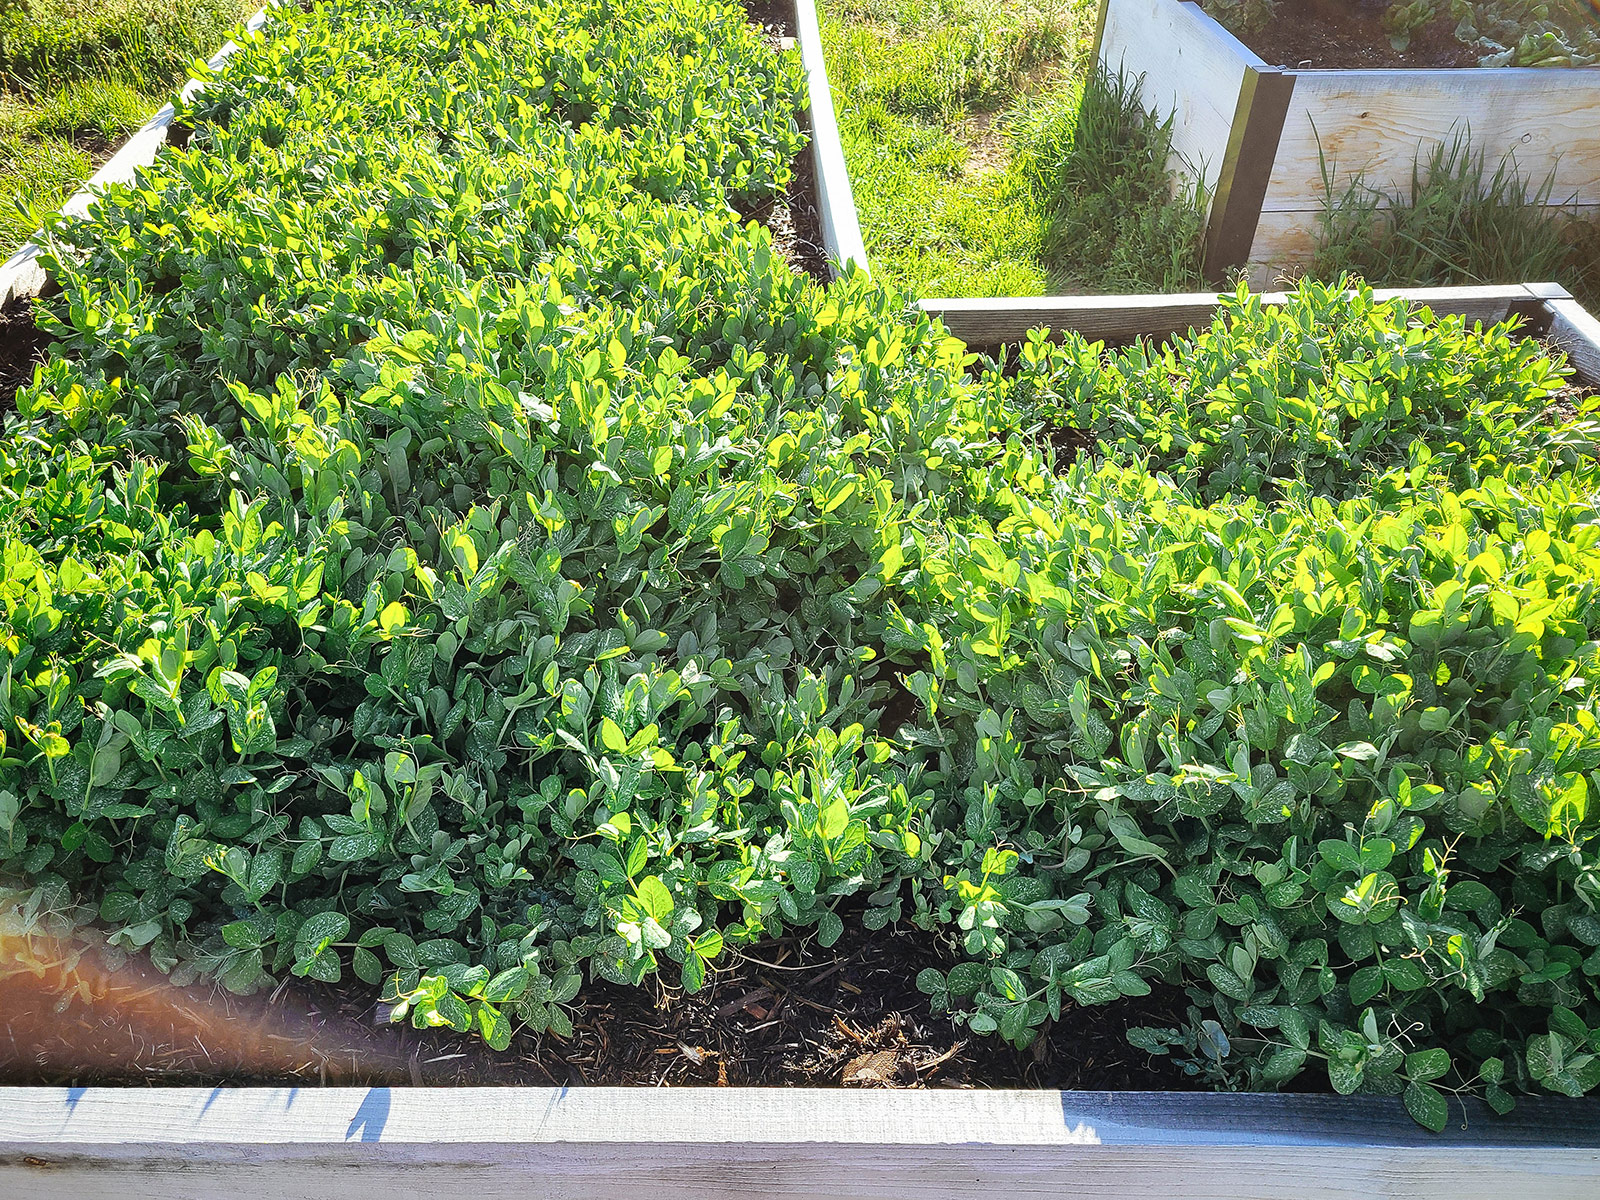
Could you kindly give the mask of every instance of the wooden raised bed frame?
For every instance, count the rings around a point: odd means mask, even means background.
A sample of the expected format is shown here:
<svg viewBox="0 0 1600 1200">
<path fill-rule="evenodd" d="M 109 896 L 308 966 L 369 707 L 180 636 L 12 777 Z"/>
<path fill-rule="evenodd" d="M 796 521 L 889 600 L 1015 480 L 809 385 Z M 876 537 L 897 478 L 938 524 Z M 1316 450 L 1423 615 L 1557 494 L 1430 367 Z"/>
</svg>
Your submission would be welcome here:
<svg viewBox="0 0 1600 1200">
<path fill-rule="evenodd" d="M 992 348 L 1019 343 L 1035 328 L 1077 332 L 1092 340 L 1122 345 L 1140 338 L 1163 339 L 1208 326 L 1221 306 L 1221 298 L 1212 292 L 1193 294 L 950 299 L 921 300 L 920 309 L 941 319 L 953 335 L 973 346 Z M 1527 335 L 1542 338 L 1569 358 L 1578 384 L 1600 388 L 1600 322 L 1559 285 L 1546 283 L 1503 286 L 1375 289 L 1378 299 L 1402 298 L 1415 305 L 1426 305 L 1439 315 L 1457 315 L 1491 325 L 1515 316 L 1522 319 Z M 1268 306 L 1286 303 L 1287 293 L 1258 293 Z"/>
<path fill-rule="evenodd" d="M 401 1195 L 471 1196 L 480 1200 L 782 1200 L 969 1200 L 1171 1196 L 1191 1200 L 1507 1200 L 1591 1200 L 1600 1190 L 1600 1106 L 1593 1101 L 1523 1100 L 1509 1118 L 1493 1119 L 1481 1105 L 1451 1103 L 1451 1126 L 1436 1136 L 1411 1123 L 1396 1098 L 1030 1091 L 835 1091 L 796 1089 L 426 1088 L 218 1088 L 214 1089 L 0 1088 L 0 1194 L 42 1200 L 111 1196 L 124 1200 L 273 1200 L 314 1196 L 327 1200 L 388 1200 Z"/>
<path fill-rule="evenodd" d="M 1531 186 L 1553 177 L 1551 202 L 1600 213 L 1600 67 L 1343 70 L 1287 69 L 1268 64 L 1189 0 L 1102 0 L 1095 60 L 1108 69 L 1142 77 L 1145 104 L 1161 116 L 1173 115 L 1173 150 L 1212 192 L 1207 244 L 1207 271 L 1217 279 L 1246 266 L 1257 283 L 1270 282 L 1279 268 L 1304 264 L 1312 254 L 1324 196 L 1323 155 L 1340 183 L 1360 174 L 1368 184 L 1391 192 L 1408 187 L 1415 162 L 1434 146 L 1464 133 L 1492 166 L 1507 155 Z"/>
<path fill-rule="evenodd" d="M 0 1087 L 0 1195 L 62 1200 L 109 1194 L 127 1200 L 391 1199 L 397 1195 L 470 1195 L 481 1200 L 630 1200 L 644 1193 L 654 1200 L 967 1200 L 1175 1196 L 1194 1200 L 1357 1200 L 1389 1195 L 1414 1200 L 1591 1200 L 1600 1193 L 1600 1100 L 1524 1099 L 1509 1118 L 1495 1118 L 1480 1104 L 1451 1102 L 1451 1124 L 1438 1136 L 1416 1126 L 1393 1097 L 941 1090 L 414 1088 L 231 1088 Z M 924 301 L 923 308 L 973 345 L 1010 344 L 1040 325 L 1114 342 L 1179 333 L 1210 321 L 1219 299 L 1206 295 Z M 1600 386 L 1600 325 L 1557 286 L 1404 292 L 1408 299 L 1485 321 L 1520 315 L 1569 355 L 1583 380 Z M 829 95 L 812 1 L 797 0 L 799 42 L 809 81 L 824 235 L 834 264 L 866 263 Z M 165 110 L 93 182 L 126 179 L 154 158 L 172 116 Z M 35 295 L 46 280 L 27 250 L 0 271 L 4 297 Z"/>
</svg>

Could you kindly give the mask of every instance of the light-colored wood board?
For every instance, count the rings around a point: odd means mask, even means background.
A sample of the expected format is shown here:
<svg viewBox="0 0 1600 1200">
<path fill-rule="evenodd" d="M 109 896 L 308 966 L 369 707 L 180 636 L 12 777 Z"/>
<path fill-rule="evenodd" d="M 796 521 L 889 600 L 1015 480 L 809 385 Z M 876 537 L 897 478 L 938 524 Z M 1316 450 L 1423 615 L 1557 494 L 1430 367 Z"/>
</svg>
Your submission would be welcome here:
<svg viewBox="0 0 1600 1200">
<path fill-rule="evenodd" d="M 1193 3 L 1176 0 L 1109 0 L 1100 50 L 1100 65 L 1141 78 L 1144 105 L 1163 118 L 1173 115 L 1174 168 L 1186 164 L 1203 178 L 1208 189 L 1214 188 L 1224 160 L 1246 67 L 1263 65 L 1260 59 Z"/>
<path fill-rule="evenodd" d="M 132 1155 L 151 1145 L 343 1145 L 352 1141 L 428 1145 L 597 1143 L 930 1146 L 1147 1146 L 1312 1148 L 1334 1146 L 1405 1149 L 1546 1147 L 1600 1151 L 1600 1099 L 1527 1098 L 1507 1117 L 1493 1117 L 1482 1103 L 1454 1101 L 1444 1133 L 1432 1135 L 1410 1120 L 1398 1099 L 1326 1095 L 953 1089 L 893 1091 L 789 1088 L 469 1087 L 226 1087 L 206 1088 L 0 1087 L 0 1154 L 25 1143 L 42 1149 L 125 1146 Z"/>
<path fill-rule="evenodd" d="M 0 1194 L 33 1200 L 309 1200 L 388 1200 L 409 1196 L 470 1196 L 477 1200 L 842 1200 L 1099 1200 L 1154 1197 L 1217 1200 L 1593 1200 L 1600 1188 L 1600 1152 L 1284 1148 L 1050 1147 L 916 1147 L 651 1144 L 427 1147 L 351 1145 L 345 1146 L 185 1149 L 158 1145 L 117 1156 L 92 1154 L 0 1159 Z"/>
<path fill-rule="evenodd" d="M 953 335 L 974 346 L 994 346 L 1020 342 L 1031 328 L 1072 329 L 1092 340 L 1123 342 L 1142 336 L 1163 337 L 1209 325 L 1219 304 L 1216 293 L 1189 294 L 1013 298 L 1009 299 L 936 299 L 921 301 L 922 309 L 941 318 Z M 1524 284 L 1481 287 L 1378 289 L 1379 298 L 1403 297 L 1441 313 L 1457 313 L 1474 320 L 1496 321 L 1504 318 L 1513 306 L 1534 307 L 1544 299 Z M 1264 304 L 1281 304 L 1288 298 L 1282 291 L 1262 294 Z"/>
<path fill-rule="evenodd" d="M 796 0 L 798 40 L 807 81 L 812 132 L 811 152 L 814 159 L 826 254 L 837 269 L 851 262 L 864 270 L 869 266 L 851 185 L 839 135 L 834 105 L 826 70 L 815 0 Z"/>
<path fill-rule="evenodd" d="M 1600 321 L 1575 300 L 1568 298 L 1548 301 L 1552 319 L 1548 337 L 1551 342 L 1565 353 L 1577 372 L 1579 379 L 1592 385 L 1600 384 Z"/>
<path fill-rule="evenodd" d="M 1304 210 L 1324 194 L 1319 148 L 1342 181 L 1361 173 L 1371 185 L 1390 191 L 1409 187 L 1415 162 L 1440 143 L 1465 133 L 1474 149 L 1483 151 L 1491 169 L 1508 154 L 1522 177 L 1539 186 L 1554 169 L 1553 201 L 1600 204 L 1600 68 L 1560 69 L 1505 69 L 1297 72 L 1295 90 L 1263 205 L 1264 212 Z"/>
<path fill-rule="evenodd" d="M 1318 192 L 1306 199 L 1311 202 L 1295 210 L 1262 211 L 1248 258 L 1251 264 L 1250 281 L 1256 287 L 1278 286 L 1285 271 L 1308 264 L 1317 250 L 1322 230 L 1322 212 L 1320 184 Z M 1587 219 L 1600 219 L 1600 203 L 1566 207 L 1563 212 Z M 1600 109 L 1596 119 L 1600 122 Z"/>
<path fill-rule="evenodd" d="M 1376 1196 L 1437 1200 L 1504 1200 L 1505 1195 L 1590 1200 L 1600 1188 L 1600 1109 L 1591 1101 L 1533 1100 L 1504 1121 L 1452 1104 L 1452 1123 L 1437 1137 L 1412 1124 L 1394 1099 L 1311 1096 L 950 1091 L 862 1092 L 795 1089 L 290 1088 L 200 1089 L 0 1088 L 0 1193 L 47 1200 L 98 1195 L 169 1200 L 318 1196 L 319 1200 L 422 1194 L 585 1200 L 814 1198 L 1033 1197 L 1181 1196 L 1195 1200 L 1365 1200 Z"/>
<path fill-rule="evenodd" d="M 85 185 L 62 205 L 61 211 L 70 217 L 86 217 L 99 192 L 113 183 L 132 183 L 137 171 L 151 164 L 167 138 L 175 113 L 171 104 L 163 107 L 142 126 Z M 39 261 L 41 230 L 0 267 L 0 308 L 16 300 L 38 296 L 49 281 Z M 210 58 L 207 65 L 213 70 L 219 69 L 239 47 L 229 40 Z M 252 33 L 262 27 L 273 4 L 269 3 L 248 19 L 246 29 Z M 191 99 L 203 86 L 202 81 L 190 78 L 181 90 L 184 100 Z"/>
</svg>

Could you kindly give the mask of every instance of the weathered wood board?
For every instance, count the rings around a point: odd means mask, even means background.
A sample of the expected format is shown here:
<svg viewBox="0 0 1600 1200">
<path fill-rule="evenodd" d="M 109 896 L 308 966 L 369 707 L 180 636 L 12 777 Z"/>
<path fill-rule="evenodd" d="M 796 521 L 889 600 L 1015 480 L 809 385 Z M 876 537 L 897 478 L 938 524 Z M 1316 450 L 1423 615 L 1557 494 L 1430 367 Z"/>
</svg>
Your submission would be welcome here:
<svg viewBox="0 0 1600 1200">
<path fill-rule="evenodd" d="M 1142 95 L 1146 107 L 1164 116 L 1173 115 L 1173 169 L 1193 169 L 1212 191 L 1222 170 L 1246 68 L 1265 64 L 1195 4 L 1164 0 L 1105 0 L 1097 57 L 1099 64 L 1112 72 L 1122 69 L 1129 77 L 1142 78 Z"/>
<path fill-rule="evenodd" d="M 1275 282 L 1282 270 L 1304 266 L 1314 248 L 1325 197 L 1324 161 L 1332 172 L 1336 194 L 1355 177 L 1388 193 L 1408 190 L 1414 165 L 1439 145 L 1464 135 L 1493 171 L 1504 159 L 1536 191 L 1550 178 L 1552 205 L 1600 213 L 1600 68 L 1469 68 L 1450 70 L 1303 70 L 1272 67 L 1187 0 L 1105 0 L 1097 59 L 1105 67 L 1143 76 L 1145 104 L 1160 116 L 1174 115 L 1174 150 L 1193 165 L 1190 173 L 1224 192 L 1211 207 L 1208 269 L 1219 281 L 1241 266 L 1256 286 Z M 1254 186 L 1229 190 L 1229 183 L 1242 178 Z"/>
<path fill-rule="evenodd" d="M 1432 1136 L 1412 1123 L 1397 1100 L 1373 1097 L 980 1091 L 822 1091 L 801 1089 L 245 1088 L 210 1089 L 0 1088 L 0 1194 L 52 1200 L 108 1195 L 124 1200 L 273 1200 L 292 1197 L 389 1200 L 398 1195 L 470 1195 L 480 1200 L 635 1200 L 765 1200 L 778 1197 L 844 1200 L 975 1200 L 999 1195 L 1083 1200 L 1176 1195 L 1192 1200 L 1366 1200 L 1379 1195 L 1417 1200 L 1592 1200 L 1600 1191 L 1600 1107 L 1594 1101 L 1524 1100 L 1508 1120 L 1493 1119 L 1482 1106 L 1453 1104 L 1445 1133 Z"/>
<path fill-rule="evenodd" d="M 922 310 L 941 319 L 953 335 L 974 346 L 992 347 L 1020 342 L 1032 328 L 1075 331 L 1092 340 L 1125 343 L 1141 337 L 1162 338 L 1209 326 L 1221 303 L 1216 293 L 971 299 L 933 299 L 921 301 Z M 1402 298 L 1440 314 L 1460 315 L 1471 321 L 1498 322 L 1512 315 L 1522 315 L 1534 332 L 1546 332 L 1570 357 L 1584 382 L 1600 385 L 1600 324 L 1561 288 L 1549 283 L 1471 287 L 1374 289 L 1378 299 Z M 1263 304 L 1276 305 L 1287 302 L 1286 292 L 1266 292 L 1259 295 Z"/>
<path fill-rule="evenodd" d="M 838 129 L 834 104 L 827 76 L 815 0 L 794 0 L 797 16 L 797 38 L 807 79 L 812 138 L 810 152 L 813 156 L 826 255 L 837 271 L 852 263 L 865 271 L 868 262 Z"/>
<path fill-rule="evenodd" d="M 1415 165 L 1439 145 L 1464 135 L 1475 152 L 1482 151 L 1491 172 L 1504 159 L 1535 189 L 1552 178 L 1551 202 L 1600 207 L 1600 68 L 1294 71 L 1294 89 L 1262 207 L 1263 218 L 1250 258 L 1273 263 L 1304 262 L 1324 196 L 1323 164 L 1326 160 L 1338 188 L 1357 176 L 1386 192 L 1407 191 Z"/>
</svg>

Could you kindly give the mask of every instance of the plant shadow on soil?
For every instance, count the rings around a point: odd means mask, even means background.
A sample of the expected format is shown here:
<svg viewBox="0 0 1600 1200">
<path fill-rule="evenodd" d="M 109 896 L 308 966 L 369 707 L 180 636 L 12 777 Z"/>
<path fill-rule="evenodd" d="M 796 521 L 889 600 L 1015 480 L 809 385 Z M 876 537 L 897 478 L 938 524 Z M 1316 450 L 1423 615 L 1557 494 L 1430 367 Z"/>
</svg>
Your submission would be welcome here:
<svg viewBox="0 0 1600 1200">
<path fill-rule="evenodd" d="M 775 251 L 795 270 L 812 278 L 818 285 L 826 285 L 832 277 L 824 239 L 819 186 L 815 170 L 812 142 L 814 135 L 809 112 L 801 110 L 794 115 L 808 142 L 791 164 L 792 177 L 785 195 L 777 201 L 737 209 L 742 221 L 759 220 L 771 232 Z M 744 6 L 749 20 L 762 29 L 770 41 L 781 46 L 797 36 L 797 16 L 793 0 L 747 0 Z"/>
<path fill-rule="evenodd" d="M 6 1036 L 0 1040 L 0 1084 L 113 1085 L 290 1084 L 356 1085 L 1038 1087 L 1098 1090 L 1169 1090 L 1201 1087 L 1165 1058 L 1154 1058 L 1126 1042 L 1128 1027 L 1181 1023 L 1187 1000 L 1181 988 L 1157 987 L 1149 996 L 1106 1006 L 1068 1010 L 1026 1051 L 957 1030 L 948 1015 L 933 1016 L 914 982 L 918 970 L 953 961 L 929 935 L 905 930 L 866 931 L 855 914 L 846 917 L 846 934 L 831 950 L 793 936 L 752 947 L 744 957 L 727 960 L 701 993 L 690 995 L 655 980 L 639 988 L 592 982 L 568 1039 L 519 1033 L 503 1054 L 458 1033 L 381 1023 L 369 986 L 354 982 L 332 986 L 292 980 L 269 995 L 241 998 L 207 987 L 176 988 L 138 959 L 113 973 L 88 954 L 72 969 L 38 945 L 3 956 L 12 962 L 0 975 L 0 1004 Z"/>
</svg>

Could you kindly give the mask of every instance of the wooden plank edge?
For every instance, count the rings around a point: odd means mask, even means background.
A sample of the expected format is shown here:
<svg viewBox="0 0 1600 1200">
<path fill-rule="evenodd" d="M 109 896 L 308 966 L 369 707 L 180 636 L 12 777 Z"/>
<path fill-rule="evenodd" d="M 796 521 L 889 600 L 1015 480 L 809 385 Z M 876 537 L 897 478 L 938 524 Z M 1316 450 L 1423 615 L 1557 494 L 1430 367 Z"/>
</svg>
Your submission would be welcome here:
<svg viewBox="0 0 1600 1200">
<path fill-rule="evenodd" d="M 1600 92 L 1600 66 L 1580 67 L 1352 68 L 1290 68 L 1295 74 L 1357 86 L 1370 83 L 1382 88 L 1386 84 L 1402 88 L 1423 83 L 1480 86 L 1485 89 L 1509 85 L 1512 90 L 1568 90 Z"/>
<path fill-rule="evenodd" d="M 1563 352 L 1573 366 L 1579 380 L 1590 385 L 1600 385 L 1600 321 L 1577 301 L 1569 297 L 1549 299 L 1547 303 L 1552 318 L 1547 336 L 1550 343 Z"/>
<path fill-rule="evenodd" d="M 108 162 L 61 206 L 61 212 L 72 217 L 85 218 L 101 191 L 111 183 L 131 183 L 138 170 L 151 164 L 166 141 L 175 115 L 174 107 L 169 104 L 164 106 L 124 143 Z M 47 275 L 38 260 L 43 251 L 41 243 L 45 231 L 39 230 L 0 267 L 0 309 L 17 300 L 38 296 L 48 283 Z M 211 70 L 219 69 L 239 48 L 230 39 L 206 63 Z M 247 20 L 245 27 L 248 32 L 256 32 L 265 24 L 270 8 L 275 6 L 276 0 L 270 1 Z M 192 99 L 205 83 L 191 77 L 180 90 L 184 100 Z"/>
<path fill-rule="evenodd" d="M 1208 279 L 1220 283 L 1249 260 L 1295 86 L 1294 76 L 1274 68 L 1251 67 L 1246 67 L 1228 143 L 1211 206 L 1206 234 L 1205 269 Z"/>
<path fill-rule="evenodd" d="M 1600 1185 L 1600 1117 L 1594 1101 L 1528 1100 L 1504 1122 L 1451 1102 L 1452 1122 L 1441 1136 L 1415 1127 L 1396 1098 L 1259 1095 L 697 1088 L 214 1088 L 11 1088 L 0 1091 L 0 1193 L 58 1200 L 105 1194 L 128 1200 L 392 1199 L 397 1194 L 469 1194 L 481 1200 L 637 1200 L 800 1200 L 990 1200 L 996 1193 L 1066 1200 L 1100 1200 L 1109 1195 L 1179 1195 L 1192 1200 L 1361 1200 L 1382 1194 L 1417 1200 L 1499 1200 L 1514 1194 L 1549 1200 L 1592 1200 Z"/>
<path fill-rule="evenodd" d="M 798 41 L 807 82 L 813 153 L 826 252 L 837 276 L 849 263 L 867 271 L 868 262 L 828 81 L 815 0 L 795 0 Z"/>
<path fill-rule="evenodd" d="M 1099 0 L 1097 11 L 1097 18 L 1089 55 L 1087 62 L 1092 65 L 1097 65 L 1100 61 L 1111 0 Z"/>
<path fill-rule="evenodd" d="M 960 322 L 986 321 L 1018 328 L 1023 333 L 1042 324 L 1072 330 L 1087 325 L 1123 333 L 1130 339 L 1172 329 L 1174 324 L 1200 315 L 1208 321 L 1221 303 L 1221 294 L 1211 291 L 1184 293 L 1133 293 L 1114 296 L 995 296 L 991 298 L 932 298 L 917 302 L 924 313 Z M 1399 298 L 1443 312 L 1473 317 L 1510 311 L 1510 307 L 1546 299 L 1543 289 L 1556 285 L 1505 284 L 1448 288 L 1374 288 L 1373 295 L 1381 301 Z M 1285 304 L 1291 294 L 1285 291 L 1260 291 L 1261 304 Z"/>
<path fill-rule="evenodd" d="M 1508 1117 L 1495 1116 L 1480 1102 L 1451 1099 L 1447 1128 L 1435 1135 L 1414 1124 L 1397 1097 L 1259 1093 L 1079 1092 L 968 1089 L 874 1090 L 782 1088 L 477 1087 L 218 1087 L 214 1088 L 0 1087 L 0 1162 L 18 1155 L 121 1146 L 134 1158 L 153 1147 L 329 1145 L 376 1141 L 391 1145 L 648 1145 L 992 1147 L 1386 1148 L 1396 1150 L 1578 1150 L 1600 1170 L 1600 1098 L 1524 1097 Z"/>
<path fill-rule="evenodd" d="M 1249 68 L 1261 70 L 1278 70 L 1276 66 L 1269 64 L 1245 44 L 1226 27 L 1205 11 L 1198 0 L 1180 0 L 1183 8 L 1187 10 L 1198 27 L 1208 31 L 1222 41 Z"/>
<path fill-rule="evenodd" d="M 477 1200 L 735 1200 L 989 1200 L 995 1197 L 1103 1200 L 1107 1197 L 1181 1196 L 1188 1200 L 1365 1200 L 1401 1196 L 1409 1200 L 1505 1200 L 1509 1195 L 1551 1200 L 1593 1200 L 1600 1175 L 1600 1152 L 1585 1150 L 1424 1149 L 1295 1147 L 1142 1147 L 844 1146 L 748 1143 L 372 1145 L 357 1140 L 342 1144 L 130 1148 L 121 1154 L 101 1150 L 0 1158 L 0 1190 L 30 1200 L 80 1200 L 87 1196 L 114 1196 L 121 1200 L 393 1200 L 395 1196 L 468 1195 Z"/>
</svg>

